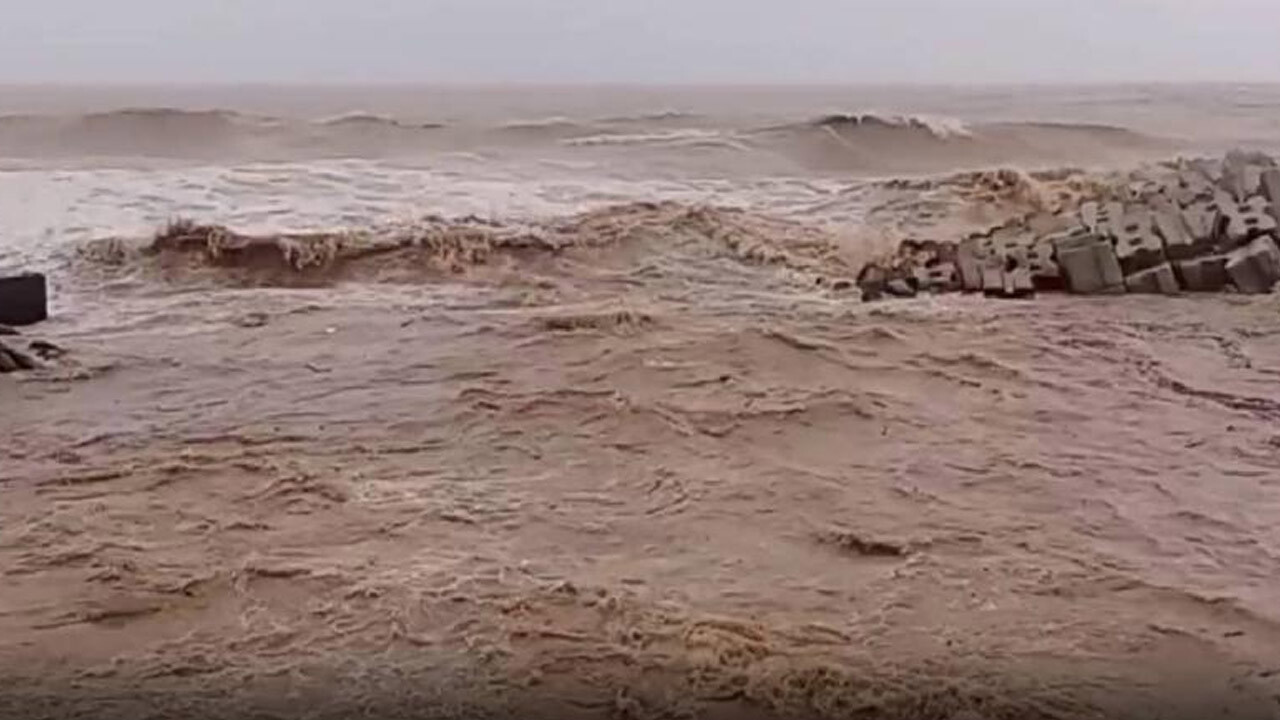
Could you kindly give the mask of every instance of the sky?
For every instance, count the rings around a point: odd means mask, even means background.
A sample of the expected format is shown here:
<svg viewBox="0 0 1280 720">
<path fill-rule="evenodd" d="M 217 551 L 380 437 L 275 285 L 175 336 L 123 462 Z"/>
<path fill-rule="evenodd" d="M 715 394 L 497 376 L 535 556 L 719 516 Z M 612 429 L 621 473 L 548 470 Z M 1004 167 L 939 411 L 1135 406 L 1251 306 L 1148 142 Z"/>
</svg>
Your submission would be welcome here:
<svg viewBox="0 0 1280 720">
<path fill-rule="evenodd" d="M 1078 83 L 1166 81 L 1280 82 L 1280 0 L 109 0 L 0 0 L 0 83 L 807 83 Z"/>
</svg>

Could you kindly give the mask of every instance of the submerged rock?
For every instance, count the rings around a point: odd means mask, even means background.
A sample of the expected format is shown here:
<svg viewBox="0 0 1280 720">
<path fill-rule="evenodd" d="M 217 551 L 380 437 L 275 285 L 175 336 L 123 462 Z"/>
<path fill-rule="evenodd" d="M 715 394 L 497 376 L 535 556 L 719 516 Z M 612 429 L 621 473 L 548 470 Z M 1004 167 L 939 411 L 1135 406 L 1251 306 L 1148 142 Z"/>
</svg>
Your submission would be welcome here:
<svg viewBox="0 0 1280 720">
<path fill-rule="evenodd" d="M 4 343 L 0 341 L 0 372 L 8 373 L 26 370 L 33 370 L 40 367 L 40 362 L 26 353 Z"/>
</svg>

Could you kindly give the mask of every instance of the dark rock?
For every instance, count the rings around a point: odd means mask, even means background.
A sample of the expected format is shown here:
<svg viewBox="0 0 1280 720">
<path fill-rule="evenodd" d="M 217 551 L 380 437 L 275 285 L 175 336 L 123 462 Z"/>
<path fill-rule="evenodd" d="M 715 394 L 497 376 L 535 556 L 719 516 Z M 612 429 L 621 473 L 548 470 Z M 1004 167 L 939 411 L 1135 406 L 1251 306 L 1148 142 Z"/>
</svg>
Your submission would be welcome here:
<svg viewBox="0 0 1280 720">
<path fill-rule="evenodd" d="M 28 349 L 38 357 L 43 360 L 55 360 L 63 357 L 68 354 L 66 350 L 48 341 L 37 340 L 28 343 Z"/>
<path fill-rule="evenodd" d="M 0 323 L 17 326 L 30 325 L 48 319 L 46 278 L 40 274 L 25 274 L 0 278 Z"/>
<path fill-rule="evenodd" d="M 39 367 L 40 363 L 30 356 L 3 343 L 0 343 L 0 372 L 14 372 L 20 370 L 33 370 Z"/>
<path fill-rule="evenodd" d="M 1230 282 L 1226 269 L 1227 259 L 1226 255 L 1212 255 L 1173 263 L 1175 273 L 1182 288 L 1192 292 L 1221 292 Z"/>
<path fill-rule="evenodd" d="M 1130 293 L 1171 295 L 1179 293 L 1179 286 L 1171 264 L 1165 263 L 1154 267 L 1143 270 L 1126 277 L 1126 287 Z"/>
<path fill-rule="evenodd" d="M 1234 286 L 1241 292 L 1248 294 L 1258 294 L 1271 292 L 1277 282 L 1280 282 L 1280 249 L 1270 237 L 1260 237 L 1243 247 L 1231 253 L 1227 259 L 1226 270 Z"/>
<path fill-rule="evenodd" d="M 4 324 L 0 324 L 0 336 L 15 336 L 20 334 L 18 330 L 14 328 Z"/>
</svg>

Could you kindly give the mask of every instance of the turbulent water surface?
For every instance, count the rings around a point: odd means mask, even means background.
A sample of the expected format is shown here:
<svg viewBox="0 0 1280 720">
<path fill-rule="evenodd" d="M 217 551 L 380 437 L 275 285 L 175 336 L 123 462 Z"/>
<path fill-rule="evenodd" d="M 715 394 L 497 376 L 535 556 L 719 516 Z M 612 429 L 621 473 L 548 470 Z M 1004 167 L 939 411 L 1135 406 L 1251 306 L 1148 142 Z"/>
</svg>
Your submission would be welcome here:
<svg viewBox="0 0 1280 720">
<path fill-rule="evenodd" d="M 1280 87 L 1093 88 L 311 89 L 7 88 L 0 95 L 0 270 L 34 268 L 50 273 L 54 319 L 26 332 L 70 351 L 48 370 L 0 379 L 0 706 L 25 717 L 174 715 L 345 716 L 746 717 L 1277 717 L 1280 707 L 1280 303 L 1272 296 L 1069 298 L 1003 303 L 958 296 L 864 305 L 849 284 L 863 261 L 901 238 L 951 239 L 1031 210 L 1063 208 L 1120 173 L 1178 155 L 1280 146 Z"/>
</svg>

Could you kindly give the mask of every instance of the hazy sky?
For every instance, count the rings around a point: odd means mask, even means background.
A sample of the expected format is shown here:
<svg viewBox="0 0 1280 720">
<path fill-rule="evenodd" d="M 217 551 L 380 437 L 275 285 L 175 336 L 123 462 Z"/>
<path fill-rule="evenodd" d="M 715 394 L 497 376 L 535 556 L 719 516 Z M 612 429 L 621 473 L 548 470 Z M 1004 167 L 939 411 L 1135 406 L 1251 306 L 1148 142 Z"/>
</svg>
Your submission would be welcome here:
<svg viewBox="0 0 1280 720">
<path fill-rule="evenodd" d="M 794 82 L 1089 82 L 1161 80 L 1280 81 L 1280 0 L 0 0 L 0 82 Z"/>
</svg>

